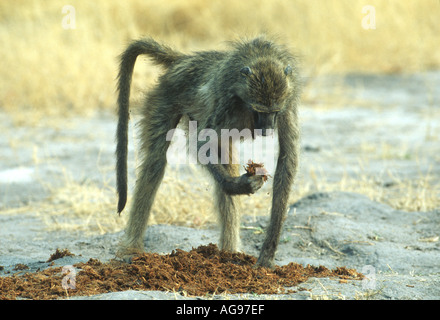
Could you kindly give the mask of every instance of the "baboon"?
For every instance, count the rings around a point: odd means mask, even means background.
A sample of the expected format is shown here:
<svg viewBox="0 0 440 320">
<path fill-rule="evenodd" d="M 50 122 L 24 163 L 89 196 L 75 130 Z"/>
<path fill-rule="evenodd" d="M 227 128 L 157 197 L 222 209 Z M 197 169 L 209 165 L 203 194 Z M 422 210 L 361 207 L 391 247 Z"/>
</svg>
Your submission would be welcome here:
<svg viewBox="0 0 440 320">
<path fill-rule="evenodd" d="M 266 135 L 269 130 L 278 130 L 279 155 L 273 180 L 273 191 L 270 221 L 257 263 L 258 266 L 273 267 L 275 255 L 283 222 L 286 216 L 289 194 L 297 171 L 299 136 L 297 113 L 300 85 L 296 59 L 284 46 L 277 44 L 265 36 L 260 36 L 254 39 L 231 42 L 231 51 L 209 51 L 183 54 L 157 42 L 150 37 L 132 42 L 121 56 L 118 78 L 118 124 L 116 137 L 118 212 L 124 209 L 127 198 L 127 157 L 130 85 L 135 62 L 138 55 L 146 55 L 164 69 L 155 87 L 147 94 L 139 122 L 141 163 L 132 205 L 124 237 L 120 243 L 117 255 L 126 260 L 143 251 L 143 238 L 152 205 L 166 167 L 166 155 L 170 142 L 165 139 L 167 133 L 178 125 L 180 121 L 197 121 L 198 130 L 208 128 L 220 133 L 222 129 L 260 129 L 261 135 Z M 215 202 L 219 212 L 220 230 L 220 248 L 233 252 L 238 250 L 240 218 L 238 210 L 238 195 L 253 194 L 264 185 L 262 176 L 239 175 L 238 164 L 233 164 L 230 158 L 229 163 L 209 163 L 204 165 L 215 181 Z M 234 151 L 231 142 L 229 146 L 230 156 Z M 219 146 L 218 157 L 223 150 Z"/>
</svg>

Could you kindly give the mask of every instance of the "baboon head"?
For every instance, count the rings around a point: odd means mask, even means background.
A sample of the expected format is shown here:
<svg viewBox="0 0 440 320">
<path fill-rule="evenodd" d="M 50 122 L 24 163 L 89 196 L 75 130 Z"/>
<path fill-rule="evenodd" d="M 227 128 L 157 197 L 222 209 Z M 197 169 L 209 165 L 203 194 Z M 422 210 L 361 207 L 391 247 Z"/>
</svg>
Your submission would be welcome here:
<svg viewBox="0 0 440 320">
<path fill-rule="evenodd" d="M 242 90 L 238 95 L 244 101 L 246 106 L 253 116 L 254 120 L 254 129 L 261 129 L 263 137 L 268 134 L 267 129 L 275 130 L 277 114 L 282 111 L 285 106 L 285 101 L 288 94 L 289 84 L 289 77 L 292 73 L 292 67 L 289 65 L 282 66 L 272 60 L 268 59 L 266 60 L 260 60 L 249 66 L 245 66 L 240 70 L 241 80 L 247 84 L 241 87 L 246 90 Z"/>
</svg>

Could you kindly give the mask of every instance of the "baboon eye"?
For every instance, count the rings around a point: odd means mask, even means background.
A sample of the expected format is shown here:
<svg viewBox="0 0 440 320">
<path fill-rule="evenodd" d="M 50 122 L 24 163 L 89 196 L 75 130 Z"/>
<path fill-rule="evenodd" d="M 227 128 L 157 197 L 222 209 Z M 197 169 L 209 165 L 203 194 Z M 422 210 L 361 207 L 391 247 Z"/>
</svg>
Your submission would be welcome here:
<svg viewBox="0 0 440 320">
<path fill-rule="evenodd" d="M 243 67 L 240 71 L 241 74 L 245 76 L 248 76 L 252 74 L 252 70 L 247 66 L 245 67 Z"/>
<path fill-rule="evenodd" d="M 291 74 L 292 73 L 292 69 L 290 65 L 287 65 L 285 69 L 284 68 L 284 72 L 286 76 Z"/>
</svg>

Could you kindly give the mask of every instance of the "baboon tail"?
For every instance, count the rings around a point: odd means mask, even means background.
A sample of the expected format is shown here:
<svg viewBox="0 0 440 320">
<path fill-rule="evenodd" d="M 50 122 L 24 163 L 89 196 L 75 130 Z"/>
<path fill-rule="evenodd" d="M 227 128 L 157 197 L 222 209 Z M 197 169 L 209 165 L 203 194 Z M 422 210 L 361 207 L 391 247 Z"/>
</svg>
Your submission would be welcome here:
<svg viewBox="0 0 440 320">
<path fill-rule="evenodd" d="M 120 69 L 118 76 L 118 123 L 116 136 L 117 144 L 116 154 L 117 158 L 116 170 L 117 176 L 118 208 L 118 213 L 121 213 L 126 204 L 127 198 L 127 164 L 128 132 L 129 110 L 129 102 L 131 81 L 134 67 L 137 56 L 142 54 L 149 55 L 157 65 L 161 65 L 167 68 L 184 55 L 158 43 L 150 38 L 133 41 L 121 56 Z"/>
</svg>

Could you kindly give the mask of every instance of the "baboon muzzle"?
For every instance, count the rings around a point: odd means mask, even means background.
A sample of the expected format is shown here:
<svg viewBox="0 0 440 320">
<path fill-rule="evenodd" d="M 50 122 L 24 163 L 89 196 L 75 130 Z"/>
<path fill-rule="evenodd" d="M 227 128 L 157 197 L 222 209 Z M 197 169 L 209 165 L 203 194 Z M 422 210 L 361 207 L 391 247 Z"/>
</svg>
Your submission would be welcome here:
<svg viewBox="0 0 440 320">
<path fill-rule="evenodd" d="M 255 129 L 259 129 L 262 130 L 261 133 L 262 136 L 266 136 L 272 134 L 275 127 L 276 117 L 276 113 L 267 113 L 257 112 L 254 116 L 255 122 Z"/>
</svg>

